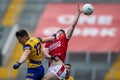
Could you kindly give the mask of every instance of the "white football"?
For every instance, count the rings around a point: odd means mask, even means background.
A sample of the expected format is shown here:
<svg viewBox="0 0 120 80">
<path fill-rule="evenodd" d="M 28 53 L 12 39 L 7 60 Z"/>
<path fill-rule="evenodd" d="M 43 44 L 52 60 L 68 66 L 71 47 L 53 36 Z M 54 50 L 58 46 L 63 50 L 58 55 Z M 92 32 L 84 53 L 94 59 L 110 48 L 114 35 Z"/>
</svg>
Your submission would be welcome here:
<svg viewBox="0 0 120 80">
<path fill-rule="evenodd" d="M 93 13 L 94 9 L 93 5 L 91 4 L 84 4 L 82 7 L 82 12 L 86 15 L 91 15 Z"/>
</svg>

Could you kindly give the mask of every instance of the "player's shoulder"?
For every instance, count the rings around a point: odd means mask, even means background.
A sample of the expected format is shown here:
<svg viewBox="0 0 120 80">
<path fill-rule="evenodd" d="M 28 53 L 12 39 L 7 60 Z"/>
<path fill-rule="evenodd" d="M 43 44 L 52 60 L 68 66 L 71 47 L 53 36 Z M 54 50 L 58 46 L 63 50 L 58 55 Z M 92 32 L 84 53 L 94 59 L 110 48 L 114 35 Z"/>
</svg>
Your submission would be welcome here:
<svg viewBox="0 0 120 80">
<path fill-rule="evenodd" d="M 60 40 L 70 41 L 69 40 L 71 39 L 67 38 L 66 34 L 65 34 L 61 36 Z"/>
<path fill-rule="evenodd" d="M 63 39 L 66 38 L 66 34 L 64 34 L 60 36 L 59 39 Z"/>
<path fill-rule="evenodd" d="M 39 41 L 39 38 L 35 37 L 31 37 L 28 41 L 29 42 Z"/>
<path fill-rule="evenodd" d="M 36 37 L 32 37 L 28 39 L 25 44 L 29 44 L 30 45 L 37 41 L 39 41 Z"/>
</svg>

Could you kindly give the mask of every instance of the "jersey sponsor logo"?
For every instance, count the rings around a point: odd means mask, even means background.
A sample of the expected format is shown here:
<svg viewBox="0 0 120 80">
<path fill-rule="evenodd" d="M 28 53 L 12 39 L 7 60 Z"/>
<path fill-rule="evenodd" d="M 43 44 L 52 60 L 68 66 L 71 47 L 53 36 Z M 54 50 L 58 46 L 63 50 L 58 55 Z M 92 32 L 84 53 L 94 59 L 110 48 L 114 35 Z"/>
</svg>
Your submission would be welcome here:
<svg viewBox="0 0 120 80">
<path fill-rule="evenodd" d="M 50 50 L 51 51 L 61 46 L 61 42 L 59 41 L 55 43 L 52 44 L 52 46 L 51 44 L 49 48 Z"/>
</svg>

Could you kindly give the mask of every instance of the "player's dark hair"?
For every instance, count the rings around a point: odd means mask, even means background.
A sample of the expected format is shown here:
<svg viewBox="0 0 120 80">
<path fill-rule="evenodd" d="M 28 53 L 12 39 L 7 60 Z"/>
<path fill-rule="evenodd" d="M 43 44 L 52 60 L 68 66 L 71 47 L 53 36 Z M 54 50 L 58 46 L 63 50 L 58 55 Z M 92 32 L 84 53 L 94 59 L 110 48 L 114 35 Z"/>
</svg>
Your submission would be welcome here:
<svg viewBox="0 0 120 80">
<path fill-rule="evenodd" d="M 15 37 L 21 37 L 25 36 L 29 37 L 29 36 L 26 30 L 22 29 L 18 31 L 17 31 L 15 35 L 17 36 Z"/>
<path fill-rule="evenodd" d="M 56 38 L 56 34 L 52 34 L 52 36 Z"/>
<path fill-rule="evenodd" d="M 62 29 L 61 29 L 56 32 L 58 32 L 62 31 L 65 35 L 65 31 Z"/>
<path fill-rule="evenodd" d="M 65 65 L 70 66 L 71 69 L 71 64 L 65 64 Z"/>
</svg>

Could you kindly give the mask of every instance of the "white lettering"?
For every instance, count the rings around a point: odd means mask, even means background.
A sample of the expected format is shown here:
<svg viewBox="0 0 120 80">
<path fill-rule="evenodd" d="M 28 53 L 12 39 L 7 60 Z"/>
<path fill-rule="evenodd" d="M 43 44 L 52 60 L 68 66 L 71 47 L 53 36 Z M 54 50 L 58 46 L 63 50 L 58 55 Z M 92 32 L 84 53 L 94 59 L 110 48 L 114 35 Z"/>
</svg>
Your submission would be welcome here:
<svg viewBox="0 0 120 80">
<path fill-rule="evenodd" d="M 117 33 L 117 28 L 113 27 L 108 29 L 109 28 L 105 28 L 105 27 L 100 29 L 95 27 L 91 27 L 79 28 L 78 27 L 76 28 L 75 29 L 73 33 L 73 36 L 76 36 L 89 37 L 87 36 L 92 37 L 116 37 Z M 44 30 L 43 31 L 43 35 L 47 35 L 47 36 L 51 35 L 57 31 L 57 30 L 61 28 L 58 27 L 49 27 Z M 68 30 L 66 28 L 63 30 Z M 53 28 L 54 28 L 54 29 L 53 30 Z"/>
<path fill-rule="evenodd" d="M 111 37 L 115 37 L 116 35 L 117 30 L 114 28 L 109 29 L 105 28 L 103 28 L 100 33 L 101 38 L 102 37 L 107 37 L 105 36 Z"/>
<path fill-rule="evenodd" d="M 73 34 L 73 36 L 79 36 L 77 35 L 81 34 L 81 32 L 79 28 L 75 28 Z"/>
<path fill-rule="evenodd" d="M 49 46 L 51 47 L 49 47 L 50 51 L 51 51 L 55 49 L 56 49 L 56 48 L 61 46 L 61 42 L 59 41 L 55 43 Z"/>
<path fill-rule="evenodd" d="M 109 15 L 103 15 L 99 16 L 98 24 L 103 25 L 111 25 L 112 24 L 113 16 Z"/>
<path fill-rule="evenodd" d="M 78 24 L 83 25 L 87 24 L 90 25 L 97 25 L 95 24 L 100 25 L 111 25 L 112 24 L 113 16 L 111 15 L 106 15 L 94 16 L 96 15 L 87 16 L 81 15 L 78 21 Z M 66 15 L 62 15 L 58 16 L 58 17 L 57 19 L 58 23 L 66 25 L 71 24 L 73 22 L 75 15 L 71 15 L 67 14 Z"/>
<path fill-rule="evenodd" d="M 81 25 L 86 24 L 92 25 L 96 24 L 96 16 L 92 15 L 94 16 L 81 16 L 78 21 L 78 24 L 83 24 Z"/>
<path fill-rule="evenodd" d="M 61 28 L 57 27 L 51 26 L 53 27 L 49 27 L 47 28 L 42 32 L 43 34 L 48 36 L 53 34 L 54 33 L 58 32 L 56 31 L 60 29 Z"/>
<path fill-rule="evenodd" d="M 62 15 L 57 17 L 59 18 L 57 19 L 60 24 L 71 24 L 73 22 L 74 16 L 75 15 Z"/>
<path fill-rule="evenodd" d="M 99 31 L 98 29 L 94 28 L 90 28 L 92 27 L 88 28 L 84 28 L 82 31 L 81 35 L 85 36 L 84 37 L 88 36 L 95 37 L 98 35 Z"/>
</svg>

